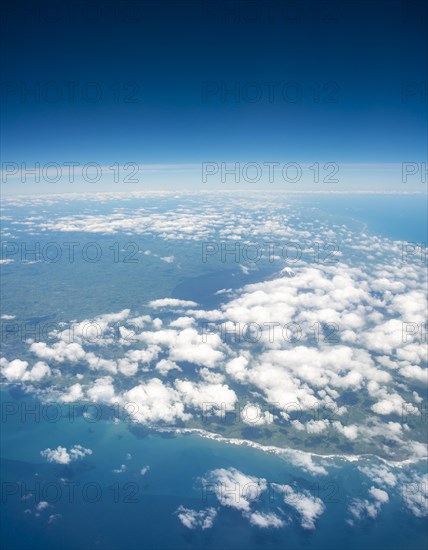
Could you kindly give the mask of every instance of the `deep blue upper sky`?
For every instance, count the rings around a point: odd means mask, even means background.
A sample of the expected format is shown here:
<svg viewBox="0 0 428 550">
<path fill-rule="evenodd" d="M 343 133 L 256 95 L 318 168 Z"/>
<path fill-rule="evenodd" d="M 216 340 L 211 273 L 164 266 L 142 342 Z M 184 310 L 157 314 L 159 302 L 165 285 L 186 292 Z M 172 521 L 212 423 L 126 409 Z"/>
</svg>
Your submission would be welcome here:
<svg viewBox="0 0 428 550">
<path fill-rule="evenodd" d="M 424 162 L 427 148 L 427 99 L 420 93 L 427 80 L 427 9 L 422 2 L 319 1 L 287 2 L 268 0 L 264 2 L 225 2 L 181 1 L 123 2 L 5 2 L 2 56 L 3 160 L 21 162 L 95 161 L 101 164 L 132 161 L 140 163 L 199 163 L 203 161 L 267 161 L 378 163 Z M 238 84 L 245 97 L 221 96 L 221 89 Z M 94 96 L 95 88 L 87 85 L 95 81 L 103 97 L 92 103 L 81 92 Z M 23 102 L 22 93 L 38 84 L 41 96 L 39 101 L 29 94 Z M 297 101 L 285 101 L 280 89 L 292 82 L 286 89 L 290 98 L 301 93 Z M 402 82 L 410 82 L 410 95 L 403 101 Z M 75 82 L 75 101 L 69 101 L 69 82 Z M 203 82 L 211 82 L 210 94 L 203 98 Z M 277 83 L 273 100 L 266 82 Z M 120 99 L 115 101 L 114 83 L 119 83 Z M 261 91 L 261 97 L 253 103 L 248 98 Z M 63 98 L 50 100 L 60 90 Z"/>
</svg>

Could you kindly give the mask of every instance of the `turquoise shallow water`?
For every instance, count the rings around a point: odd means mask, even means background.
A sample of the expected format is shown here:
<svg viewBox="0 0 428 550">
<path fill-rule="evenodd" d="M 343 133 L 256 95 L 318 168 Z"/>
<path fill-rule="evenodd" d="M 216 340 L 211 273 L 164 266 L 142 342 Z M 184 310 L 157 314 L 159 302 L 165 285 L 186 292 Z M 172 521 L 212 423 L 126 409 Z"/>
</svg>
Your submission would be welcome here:
<svg viewBox="0 0 428 550">
<path fill-rule="evenodd" d="M 314 475 L 275 455 L 246 447 L 212 441 L 193 435 L 174 437 L 156 434 L 105 418 L 96 422 L 77 416 L 72 423 L 68 416 L 57 422 L 38 421 L 29 413 L 23 419 L 16 413 L 7 414 L 9 404 L 32 411 L 36 404 L 33 398 L 14 390 L 2 396 L 2 438 L 1 454 L 3 547 L 11 549 L 148 549 L 236 549 L 244 550 L 279 549 L 348 550 L 375 549 L 417 550 L 426 548 L 425 520 L 410 514 L 398 489 L 390 492 L 390 499 L 376 519 L 369 519 L 352 526 L 347 523 L 349 503 L 355 498 L 365 499 L 372 482 L 358 470 L 358 464 L 335 460 L 327 464 L 328 475 Z M 138 241 L 141 248 L 166 256 L 173 254 L 179 259 L 179 269 L 148 257 L 138 264 L 114 264 L 110 260 L 98 263 L 14 264 L 6 267 L 2 282 L 3 312 L 16 315 L 18 321 L 38 322 L 80 319 L 129 307 L 138 314 L 145 314 L 147 300 L 168 296 L 196 300 L 204 307 L 216 307 L 222 298 L 213 294 L 222 288 L 236 288 L 269 275 L 277 266 L 245 275 L 235 266 L 203 265 L 194 261 L 200 253 L 196 243 L 164 243 L 159 240 L 120 235 L 114 238 L 96 237 L 106 252 L 113 242 Z M 279 529 L 261 529 L 250 525 L 240 512 L 229 507 L 221 507 L 213 495 L 204 496 L 199 479 L 213 469 L 234 467 L 246 474 L 263 478 L 270 483 L 291 484 L 299 491 L 315 492 L 325 502 L 326 510 L 316 522 L 316 530 L 301 528 L 298 515 L 279 498 L 268 492 L 252 505 L 256 511 L 281 513 L 287 525 Z M 425 197 L 319 197 L 296 199 L 342 223 L 391 238 L 420 242 L 426 241 L 426 216 Z M 212 529 L 190 531 L 181 524 L 175 512 L 180 505 L 197 510 L 212 506 L 219 510 Z M 40 455 L 40 451 L 60 445 L 69 448 L 76 444 L 92 449 L 93 454 L 68 465 L 48 464 Z M 26 347 L 23 342 L 13 338 L 4 343 L 7 358 L 21 357 Z M 34 506 L 42 499 L 50 505 L 36 517 Z M 81 243 L 96 239 L 83 233 L 71 236 Z M 66 241 L 70 235 L 59 233 L 42 238 Z M 98 502 L 89 502 L 92 488 L 101 493 Z M 69 483 L 76 484 L 73 499 L 69 499 Z M 31 243 L 40 238 L 36 235 L 23 235 Z M 423 473 L 423 463 L 408 469 Z M 151 467 L 143 477 L 139 471 L 146 466 Z M 127 470 L 114 473 L 123 463 Z M 79 212 L 82 205 L 68 208 Z M 58 487 L 61 495 L 55 499 Z"/>
</svg>

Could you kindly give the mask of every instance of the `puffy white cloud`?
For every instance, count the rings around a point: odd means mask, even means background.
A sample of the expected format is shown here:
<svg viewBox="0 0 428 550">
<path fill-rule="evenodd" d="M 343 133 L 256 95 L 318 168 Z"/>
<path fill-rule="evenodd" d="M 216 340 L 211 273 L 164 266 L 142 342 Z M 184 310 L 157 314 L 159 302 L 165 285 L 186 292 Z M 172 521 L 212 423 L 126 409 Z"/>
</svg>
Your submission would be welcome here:
<svg viewBox="0 0 428 550">
<path fill-rule="evenodd" d="M 385 391 L 376 392 L 377 395 L 381 395 L 383 398 L 372 405 L 371 408 L 373 411 L 380 415 L 390 415 L 394 413 L 400 415 L 402 414 L 403 410 L 404 399 L 398 394 L 389 394 Z"/>
<path fill-rule="evenodd" d="M 266 513 L 255 511 L 257 512 L 252 512 L 247 516 L 252 526 L 253 525 L 262 528 L 279 528 L 284 526 L 285 522 L 274 513 Z"/>
<path fill-rule="evenodd" d="M 222 409 L 228 411 L 233 410 L 238 399 L 236 393 L 225 384 L 196 383 L 186 380 L 177 380 L 174 385 L 181 396 L 183 401 L 187 406 L 203 410 L 210 404 L 216 404 L 212 411 L 216 414 L 221 414 Z"/>
<path fill-rule="evenodd" d="M 189 529 L 193 529 L 200 528 L 203 530 L 211 528 L 215 519 L 217 515 L 217 511 L 211 507 L 204 510 L 196 511 L 192 509 L 186 508 L 182 505 L 175 511 L 183 525 Z"/>
<path fill-rule="evenodd" d="M 70 455 L 72 460 L 75 460 L 79 458 L 82 458 L 87 455 L 91 455 L 92 454 L 92 450 L 88 448 L 84 448 L 83 446 L 79 445 L 74 445 L 70 450 Z"/>
<path fill-rule="evenodd" d="M 222 360 L 224 356 L 223 352 L 215 348 L 221 347 L 221 340 L 218 336 L 214 339 L 211 339 L 209 344 L 202 342 L 200 334 L 194 328 L 189 328 L 181 331 L 175 340 L 170 352 L 170 359 L 174 361 L 186 361 L 194 364 L 211 368 L 215 367 L 218 362 Z"/>
<path fill-rule="evenodd" d="M 359 470 L 372 480 L 374 482 L 382 486 L 395 487 L 397 483 L 397 477 L 390 469 L 385 466 L 381 465 L 371 465 L 369 466 L 365 466 L 359 467 Z"/>
<path fill-rule="evenodd" d="M 420 518 L 428 516 L 428 473 L 421 474 L 414 471 L 411 475 L 400 474 L 400 490 L 404 504 L 413 515 Z"/>
<path fill-rule="evenodd" d="M 103 314 L 97 317 L 96 320 L 100 322 L 104 322 L 109 324 L 113 323 L 117 323 L 121 321 L 123 321 L 129 317 L 130 311 L 129 309 L 124 309 L 119 312 Z"/>
<path fill-rule="evenodd" d="M 399 294 L 394 296 L 391 301 L 391 308 L 400 314 L 405 321 L 409 320 L 418 324 L 426 322 L 426 314 L 428 307 L 428 301 L 426 291 L 422 290 L 414 290 L 403 294 Z"/>
<path fill-rule="evenodd" d="M 35 508 L 38 512 L 42 511 L 46 509 L 50 506 L 48 502 L 46 501 L 40 501 L 35 507 Z"/>
<path fill-rule="evenodd" d="M 1 367 L 1 372 L 4 377 L 10 382 L 20 381 L 25 373 L 28 366 L 28 362 L 17 359 L 10 362 L 3 358 L 2 358 L 0 363 Z"/>
<path fill-rule="evenodd" d="M 74 445 L 68 452 L 66 447 L 59 446 L 55 449 L 48 448 L 40 452 L 41 456 L 47 459 L 48 462 L 54 462 L 60 464 L 68 464 L 73 461 L 86 456 L 92 454 L 92 450 L 84 447 L 80 445 Z"/>
<path fill-rule="evenodd" d="M 115 394 L 115 390 L 113 384 L 113 379 L 109 376 L 96 379 L 92 386 L 86 390 L 87 395 L 90 401 L 98 403 L 114 403 L 118 402 L 119 398 Z"/>
<path fill-rule="evenodd" d="M 157 358 L 161 350 L 160 346 L 154 345 L 150 345 L 145 349 L 139 349 L 131 350 L 126 353 L 126 356 L 130 361 L 144 364 L 148 364 Z"/>
<path fill-rule="evenodd" d="M 172 347 L 176 341 L 178 333 L 175 330 L 167 329 L 166 330 L 146 331 L 140 333 L 135 337 L 140 341 L 144 342 L 147 344 L 155 345 Z"/>
<path fill-rule="evenodd" d="M 227 469 L 221 468 L 210 471 L 203 480 L 204 488 L 207 492 L 214 493 L 220 503 L 224 506 L 228 506 L 245 512 L 249 512 L 251 503 L 259 499 L 261 493 L 265 491 L 267 487 L 267 483 L 266 479 L 247 475 L 243 473 L 235 468 L 232 467 Z"/>
<path fill-rule="evenodd" d="M 178 318 L 170 323 L 170 326 L 174 328 L 190 328 L 195 323 L 195 319 L 192 317 L 187 316 L 183 316 Z"/>
<path fill-rule="evenodd" d="M 348 439 L 352 441 L 354 441 L 357 439 L 359 431 L 357 425 L 349 425 L 343 426 L 341 422 L 337 421 L 336 421 L 332 423 L 332 424 L 334 428 Z"/>
<path fill-rule="evenodd" d="M 51 368 L 44 362 L 40 361 L 35 363 L 31 369 L 27 370 L 28 362 L 17 359 L 13 360 L 10 362 L 3 358 L 0 361 L 1 373 L 7 380 L 9 382 L 38 382 L 51 375 Z"/>
<path fill-rule="evenodd" d="M 75 342 L 67 343 L 61 340 L 61 341 L 55 343 L 50 347 L 44 342 L 35 342 L 31 344 L 30 351 L 40 358 L 49 361 L 55 361 L 61 363 L 65 361 L 75 363 L 84 359 L 86 354 L 81 345 Z"/>
<path fill-rule="evenodd" d="M 127 359 L 123 358 L 118 360 L 118 369 L 120 373 L 121 373 L 125 376 L 133 376 L 137 373 L 138 369 L 138 363 L 132 362 Z"/>
<path fill-rule="evenodd" d="M 387 492 L 381 489 L 372 486 L 369 490 L 370 495 L 372 495 L 375 499 L 376 500 L 382 503 L 385 503 L 389 501 L 389 496 Z"/>
<path fill-rule="evenodd" d="M 180 393 L 174 389 L 166 385 L 158 378 L 154 378 L 144 383 L 134 387 L 122 395 L 122 405 L 126 406 L 126 410 L 136 422 L 145 423 L 154 423 L 158 422 L 173 423 L 179 420 L 187 420 L 191 418 L 191 415 L 185 412 Z"/>
<path fill-rule="evenodd" d="M 115 361 L 96 356 L 94 353 L 90 352 L 85 354 L 85 359 L 88 364 L 90 369 L 92 370 L 99 371 L 97 370 L 105 371 L 112 374 L 117 374 L 117 364 Z"/>
<path fill-rule="evenodd" d="M 51 375 L 51 370 L 49 366 L 44 362 L 39 361 L 28 371 L 24 373 L 22 380 L 27 381 L 34 382 L 39 381 L 46 377 Z"/>
<path fill-rule="evenodd" d="M 274 484 L 274 488 L 283 494 L 284 502 L 296 510 L 300 517 L 301 526 L 305 529 L 315 529 L 315 523 L 325 510 L 325 506 L 321 499 L 310 494 L 310 492 L 306 490 L 296 490 L 289 485 L 284 485 Z"/>
<path fill-rule="evenodd" d="M 82 400 L 84 396 L 84 393 L 81 384 L 77 383 L 75 384 L 74 384 L 69 387 L 67 392 L 60 395 L 60 400 L 66 403 L 69 403 L 77 401 Z"/>
<path fill-rule="evenodd" d="M 263 410 L 259 404 L 255 403 L 246 403 L 241 410 L 241 420 L 248 425 L 257 426 L 268 424 L 270 424 L 273 422 L 274 418 L 271 412 L 267 410 Z"/>
<path fill-rule="evenodd" d="M 400 368 L 399 372 L 403 377 L 411 379 L 417 380 L 427 385 L 428 383 L 428 368 L 422 368 L 416 365 L 407 365 L 401 368 Z"/>
<path fill-rule="evenodd" d="M 249 363 L 248 359 L 244 356 L 240 356 L 233 359 L 227 363 L 225 368 L 227 373 L 234 379 L 239 382 L 243 382 L 248 378 L 249 374 L 247 367 Z"/>
<path fill-rule="evenodd" d="M 305 427 L 307 432 L 311 434 L 318 434 L 323 432 L 328 429 L 329 425 L 330 425 L 329 420 L 323 419 L 325 420 L 311 420 L 305 423 Z"/>
<path fill-rule="evenodd" d="M 166 376 L 165 375 L 172 370 L 177 370 L 181 372 L 182 370 L 176 363 L 170 360 L 166 359 L 162 359 L 162 360 L 158 362 L 155 368 L 162 376 Z"/>
<path fill-rule="evenodd" d="M 373 499 L 353 499 L 348 509 L 355 519 L 360 520 L 367 518 L 376 519 L 380 512 L 382 505 L 389 501 L 389 496 L 387 492 L 373 486 L 369 490 L 369 494 Z M 353 524 L 352 519 L 349 523 Z"/>
<path fill-rule="evenodd" d="M 173 308 L 177 308 L 177 307 L 181 308 L 185 307 L 190 308 L 195 307 L 198 305 L 196 302 L 188 300 L 183 300 L 171 298 L 162 298 L 164 299 L 159 299 L 149 302 L 149 306 L 153 308 L 166 308 L 164 307 Z"/>
<path fill-rule="evenodd" d="M 396 349 L 400 347 L 403 343 L 403 339 L 402 335 L 403 327 L 402 321 L 398 319 L 390 319 L 365 331 L 361 336 L 361 342 L 369 349 L 377 352 L 391 354 Z"/>
<path fill-rule="evenodd" d="M 141 328 L 146 325 L 146 324 L 151 322 L 151 317 L 148 315 L 141 315 L 141 316 L 130 318 L 128 320 L 128 324 L 133 327 L 136 328 Z"/>
<path fill-rule="evenodd" d="M 286 454 L 291 463 L 301 468 L 305 471 L 312 474 L 317 475 L 327 475 L 328 472 L 324 466 L 318 463 L 314 462 L 314 457 L 307 453 L 296 451 L 290 451 Z"/>
<path fill-rule="evenodd" d="M 225 381 L 225 377 L 222 373 L 216 372 L 212 370 L 205 367 L 200 369 L 199 370 L 199 375 L 203 381 L 212 384 L 221 384 Z"/>
</svg>

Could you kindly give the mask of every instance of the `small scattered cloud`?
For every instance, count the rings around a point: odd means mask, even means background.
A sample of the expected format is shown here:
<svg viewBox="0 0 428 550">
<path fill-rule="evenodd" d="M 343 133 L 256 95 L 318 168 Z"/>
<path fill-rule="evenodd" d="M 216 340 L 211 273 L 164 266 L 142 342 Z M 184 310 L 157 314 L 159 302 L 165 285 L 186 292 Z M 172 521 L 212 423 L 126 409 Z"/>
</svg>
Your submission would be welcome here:
<svg viewBox="0 0 428 550">
<path fill-rule="evenodd" d="M 73 461 L 77 460 L 86 456 L 93 454 L 93 451 L 80 445 L 75 445 L 68 451 L 66 447 L 59 446 L 55 449 L 48 448 L 40 452 L 41 456 L 47 459 L 47 461 L 59 464 L 69 464 Z"/>
<path fill-rule="evenodd" d="M 186 528 L 191 529 L 195 529 L 199 528 L 203 530 L 211 528 L 215 519 L 217 515 L 217 511 L 213 507 L 198 511 L 185 507 L 181 505 L 176 511 L 176 513 L 181 522 Z"/>
</svg>

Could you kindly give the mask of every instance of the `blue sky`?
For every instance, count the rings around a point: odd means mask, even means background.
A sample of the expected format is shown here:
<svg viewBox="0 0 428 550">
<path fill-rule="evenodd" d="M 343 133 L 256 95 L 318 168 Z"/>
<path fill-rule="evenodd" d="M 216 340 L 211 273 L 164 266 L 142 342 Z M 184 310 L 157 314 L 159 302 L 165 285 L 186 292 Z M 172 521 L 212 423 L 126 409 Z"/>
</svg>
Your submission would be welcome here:
<svg viewBox="0 0 428 550">
<path fill-rule="evenodd" d="M 421 2 L 306 2 L 164 2 L 152 3 L 124 1 L 119 8 L 110 2 L 61 4 L 30 2 L 6 4 L 4 16 L 7 24 L 3 33 L 2 122 L 2 162 L 26 163 L 29 168 L 36 163 L 94 162 L 102 166 L 132 162 L 141 165 L 199 165 L 203 162 L 270 162 L 307 164 L 332 162 L 343 165 L 369 165 L 378 168 L 360 169 L 358 176 L 344 178 L 347 185 L 364 187 L 370 179 L 387 189 L 392 166 L 403 162 L 426 163 L 427 139 L 427 86 L 426 9 Z M 150 186 L 202 186 L 200 168 L 191 173 L 167 169 L 160 176 L 144 176 Z M 28 186 L 9 179 L 3 192 L 28 190 Z M 43 180 L 36 190 L 59 191 L 52 183 Z M 77 186 L 66 181 L 60 190 L 74 191 Z M 38 97 L 25 91 L 36 88 Z M 426 183 L 416 176 L 414 185 Z M 105 188 L 111 188 L 111 181 L 104 180 Z M 408 92 L 403 99 L 403 82 Z M 397 185 L 402 184 L 397 170 Z"/>
</svg>

